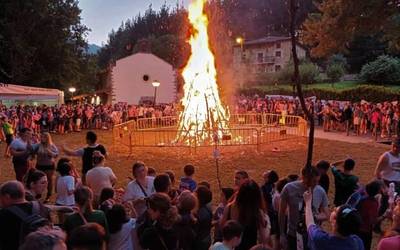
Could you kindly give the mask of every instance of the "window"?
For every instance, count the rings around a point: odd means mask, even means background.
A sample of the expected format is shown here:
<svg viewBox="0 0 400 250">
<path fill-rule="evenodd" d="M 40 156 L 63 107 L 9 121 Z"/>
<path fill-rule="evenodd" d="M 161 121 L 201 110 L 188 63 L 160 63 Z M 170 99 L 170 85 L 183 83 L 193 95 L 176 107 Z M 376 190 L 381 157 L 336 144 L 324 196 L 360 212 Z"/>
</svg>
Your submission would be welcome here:
<svg viewBox="0 0 400 250">
<path fill-rule="evenodd" d="M 281 69 L 281 65 L 275 65 L 275 72 L 279 72 Z"/>
<path fill-rule="evenodd" d="M 259 63 L 263 63 L 263 55 L 264 57 L 263 53 L 258 53 L 257 56 L 257 62 Z"/>
<path fill-rule="evenodd" d="M 241 58 L 241 62 L 244 63 L 246 62 L 246 54 L 244 53 L 242 53 Z"/>
<path fill-rule="evenodd" d="M 276 51 L 275 54 L 276 57 L 281 57 L 281 51 Z"/>
<path fill-rule="evenodd" d="M 281 48 L 281 43 L 276 43 L 276 48 L 279 49 Z"/>
</svg>

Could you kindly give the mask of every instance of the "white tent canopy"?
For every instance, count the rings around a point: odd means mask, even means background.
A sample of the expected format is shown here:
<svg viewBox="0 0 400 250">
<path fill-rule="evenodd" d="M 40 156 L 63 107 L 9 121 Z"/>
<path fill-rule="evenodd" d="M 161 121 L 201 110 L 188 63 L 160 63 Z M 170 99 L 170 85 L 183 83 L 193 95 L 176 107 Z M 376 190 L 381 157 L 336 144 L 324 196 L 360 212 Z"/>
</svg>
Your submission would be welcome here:
<svg viewBox="0 0 400 250">
<path fill-rule="evenodd" d="M 17 104 L 38 105 L 44 104 L 49 105 L 62 104 L 64 100 L 64 92 L 57 89 L 53 89 L 34 87 L 11 84 L 0 83 L 0 100 L 2 104 L 9 106 Z"/>
</svg>

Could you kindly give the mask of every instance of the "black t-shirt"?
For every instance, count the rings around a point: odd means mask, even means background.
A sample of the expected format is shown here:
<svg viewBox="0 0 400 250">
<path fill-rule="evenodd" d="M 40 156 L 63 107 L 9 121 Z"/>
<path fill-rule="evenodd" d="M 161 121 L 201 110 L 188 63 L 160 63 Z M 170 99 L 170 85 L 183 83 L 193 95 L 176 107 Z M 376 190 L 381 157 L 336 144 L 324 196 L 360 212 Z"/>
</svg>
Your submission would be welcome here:
<svg viewBox="0 0 400 250">
<path fill-rule="evenodd" d="M 327 195 L 328 193 L 330 183 L 329 176 L 326 174 L 321 174 L 319 182 L 319 184 L 325 191 Z"/>
<path fill-rule="evenodd" d="M 12 212 L 5 208 L 0 210 L 0 249 L 6 250 L 10 249 L 18 249 L 20 240 L 19 238 L 21 230 L 22 225 L 22 221 L 15 215 Z M 33 206 L 31 202 L 27 202 L 25 203 L 17 204 L 18 207 L 28 214 L 32 214 L 32 210 Z M 40 204 L 40 214 L 41 216 L 50 220 L 49 210 Z"/>
<path fill-rule="evenodd" d="M 162 228 L 157 222 L 155 225 L 150 227 L 146 228 L 143 232 L 139 237 L 139 242 L 142 248 L 152 250 L 164 250 L 162 249 L 171 250 L 176 250 L 178 245 L 178 237 L 177 232 L 173 229 L 168 229 Z"/>
<path fill-rule="evenodd" d="M 104 155 L 106 155 L 106 150 L 104 146 L 100 144 L 95 145 L 97 146 L 88 146 L 83 149 L 84 151 L 82 158 L 82 173 L 85 174 L 91 169 L 94 167 L 93 162 L 93 152 L 95 151 L 99 151 Z"/>
</svg>

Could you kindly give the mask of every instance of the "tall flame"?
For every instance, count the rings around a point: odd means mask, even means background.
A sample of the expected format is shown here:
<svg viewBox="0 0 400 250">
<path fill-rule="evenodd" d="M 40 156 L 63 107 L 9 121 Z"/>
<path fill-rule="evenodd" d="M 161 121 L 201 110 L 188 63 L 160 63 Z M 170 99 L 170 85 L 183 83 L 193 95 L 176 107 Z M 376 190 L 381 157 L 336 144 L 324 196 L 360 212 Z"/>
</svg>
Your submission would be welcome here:
<svg viewBox="0 0 400 250">
<path fill-rule="evenodd" d="M 193 26 L 193 30 L 189 42 L 191 46 L 191 55 L 182 73 L 185 82 L 184 87 L 184 95 L 181 101 L 184 108 L 180 115 L 178 128 L 181 131 L 177 138 L 186 142 L 195 138 L 197 143 L 208 141 L 217 135 L 221 136 L 223 130 L 228 128 L 229 112 L 222 104 L 219 95 L 216 77 L 217 75 L 214 56 L 210 49 L 209 45 L 208 30 L 208 19 L 204 11 L 204 5 L 207 0 L 193 0 L 189 7 L 189 18 L 190 22 Z"/>
</svg>

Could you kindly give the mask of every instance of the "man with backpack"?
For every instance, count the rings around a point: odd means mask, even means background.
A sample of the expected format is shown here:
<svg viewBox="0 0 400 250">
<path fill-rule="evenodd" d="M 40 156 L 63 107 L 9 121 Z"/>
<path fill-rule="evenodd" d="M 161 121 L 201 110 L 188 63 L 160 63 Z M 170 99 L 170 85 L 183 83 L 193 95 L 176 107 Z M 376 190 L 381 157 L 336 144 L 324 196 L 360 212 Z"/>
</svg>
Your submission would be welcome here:
<svg viewBox="0 0 400 250">
<path fill-rule="evenodd" d="M 35 231 L 44 226 L 50 225 L 50 215 L 48 210 L 37 201 L 31 202 L 27 202 L 25 199 L 25 190 L 23 184 L 17 181 L 9 181 L 0 186 L 0 203 L 2 208 L 0 211 L 0 220 L 1 224 L 0 231 L 0 249 L 17 249 L 21 245 L 28 234 Z"/>
</svg>

